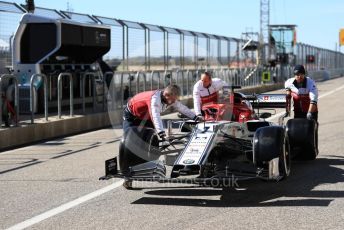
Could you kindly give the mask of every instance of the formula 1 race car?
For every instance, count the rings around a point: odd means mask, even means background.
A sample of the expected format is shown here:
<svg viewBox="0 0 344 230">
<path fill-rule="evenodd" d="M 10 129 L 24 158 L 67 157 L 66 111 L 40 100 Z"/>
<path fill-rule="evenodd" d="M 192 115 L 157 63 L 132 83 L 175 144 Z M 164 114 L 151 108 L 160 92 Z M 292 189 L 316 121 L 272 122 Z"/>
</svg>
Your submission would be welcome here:
<svg viewBox="0 0 344 230">
<path fill-rule="evenodd" d="M 253 178 L 260 178 L 266 180 L 280 180 L 287 177 L 290 173 L 291 159 L 314 160 L 318 154 L 317 141 L 317 122 L 305 119 L 289 119 L 285 125 L 284 120 L 288 114 L 282 115 L 279 119 L 279 123 L 275 124 L 265 120 L 273 114 L 261 111 L 287 107 L 285 94 L 271 94 L 247 95 L 234 91 L 238 86 L 230 86 L 228 92 L 224 94 L 222 101 L 202 106 L 205 118 L 204 122 L 197 123 L 193 121 L 183 120 L 167 121 L 168 139 L 164 141 L 159 140 L 154 130 L 150 128 L 133 127 L 123 135 L 119 150 L 119 171 L 117 165 L 117 157 L 110 159 L 105 162 L 106 175 L 99 179 L 109 179 L 115 177 L 125 178 L 124 186 L 130 189 L 133 181 L 149 181 L 177 183 L 189 183 L 215 187 L 228 186 L 234 180 L 243 180 Z"/>
</svg>

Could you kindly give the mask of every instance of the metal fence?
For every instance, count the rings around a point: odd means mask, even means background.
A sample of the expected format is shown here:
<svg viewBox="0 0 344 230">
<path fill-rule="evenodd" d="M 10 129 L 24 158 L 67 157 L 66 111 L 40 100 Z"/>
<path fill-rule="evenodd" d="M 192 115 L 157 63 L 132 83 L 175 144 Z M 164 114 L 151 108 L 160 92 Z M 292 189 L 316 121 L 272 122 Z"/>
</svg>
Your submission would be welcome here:
<svg viewBox="0 0 344 230">
<path fill-rule="evenodd" d="M 126 100 L 137 93 L 149 90 L 154 90 L 163 88 L 170 84 L 178 84 L 181 89 L 181 99 L 188 98 L 192 95 L 193 85 L 199 80 L 200 76 L 206 69 L 191 69 L 185 70 L 179 69 L 175 71 L 167 70 L 137 71 L 119 71 L 114 73 L 113 80 L 109 88 L 108 106 L 109 110 L 114 110 L 121 109 L 126 104 Z M 249 87 L 258 86 L 265 83 L 270 84 L 285 81 L 288 77 L 292 76 L 292 67 L 287 66 L 285 67 L 233 68 L 227 68 L 207 69 L 213 76 L 222 79 L 231 85 L 239 85 L 243 87 Z M 262 77 L 263 72 L 269 72 L 270 77 L 266 82 L 262 82 Z"/>
<path fill-rule="evenodd" d="M 302 64 L 306 66 L 306 68 L 310 71 L 320 70 L 324 69 L 329 70 L 340 68 L 342 68 L 344 64 L 344 57 L 343 53 L 333 51 L 326 49 L 320 48 L 305 44 L 301 43 L 297 43 L 296 47 L 295 48 L 296 59 L 296 63 Z M 310 55 L 314 56 L 314 62 L 310 62 L 309 58 L 306 57 Z"/>
<path fill-rule="evenodd" d="M 119 71 L 159 70 L 211 68 L 237 68 L 252 67 L 256 65 L 258 56 L 255 51 L 241 51 L 241 47 L 245 41 L 241 39 L 222 36 L 154 25 L 86 14 L 36 7 L 35 14 L 53 18 L 62 18 L 69 19 L 84 23 L 99 24 L 107 25 L 111 27 L 111 49 L 103 58 L 110 66 Z M 6 67 L 11 66 L 11 39 L 17 27 L 22 14 L 26 12 L 23 6 L 8 2 L 0 1 L 0 73 L 5 72 Z M 299 42 L 295 47 L 296 63 L 305 64 L 309 70 L 341 68 L 344 64 L 344 54 L 337 52 L 308 45 Z M 315 55 L 315 62 L 311 63 L 307 63 L 307 55 Z"/>
</svg>

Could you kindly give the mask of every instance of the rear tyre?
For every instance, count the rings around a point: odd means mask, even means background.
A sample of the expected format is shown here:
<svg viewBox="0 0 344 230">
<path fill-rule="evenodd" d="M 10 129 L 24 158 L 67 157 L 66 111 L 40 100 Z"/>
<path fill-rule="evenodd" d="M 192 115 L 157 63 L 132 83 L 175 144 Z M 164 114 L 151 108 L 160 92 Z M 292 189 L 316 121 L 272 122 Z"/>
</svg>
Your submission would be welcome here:
<svg viewBox="0 0 344 230">
<path fill-rule="evenodd" d="M 318 152 L 318 125 L 317 121 L 300 118 L 293 119 L 289 120 L 286 125 L 288 136 L 289 136 L 291 149 L 291 154 L 295 159 L 302 160 L 313 160 L 317 158 Z"/>
<path fill-rule="evenodd" d="M 268 162 L 275 158 L 279 158 L 279 173 L 283 178 L 289 176 L 290 172 L 290 149 L 289 140 L 287 135 L 283 127 L 277 126 L 270 126 L 268 127 L 263 127 L 258 129 L 255 133 L 253 141 L 253 160 L 255 164 L 259 167 L 266 167 Z"/>
<path fill-rule="evenodd" d="M 129 171 L 129 167 L 140 164 L 150 161 L 158 159 L 160 155 L 159 154 L 158 147 L 159 145 L 158 138 L 154 130 L 155 129 L 147 128 L 132 127 L 124 134 L 120 144 L 119 151 L 119 165 L 120 169 L 123 174 L 127 174 Z"/>
</svg>

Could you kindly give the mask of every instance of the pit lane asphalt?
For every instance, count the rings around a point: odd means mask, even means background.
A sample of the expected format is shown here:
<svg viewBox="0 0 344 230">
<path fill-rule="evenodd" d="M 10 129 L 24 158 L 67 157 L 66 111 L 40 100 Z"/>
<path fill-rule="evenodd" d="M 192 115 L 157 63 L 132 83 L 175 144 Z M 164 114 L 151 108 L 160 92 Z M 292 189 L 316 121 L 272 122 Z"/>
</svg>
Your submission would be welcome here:
<svg viewBox="0 0 344 230">
<path fill-rule="evenodd" d="M 310 162 L 293 162 L 291 175 L 288 179 L 277 183 L 254 180 L 239 183 L 240 191 L 225 191 L 221 189 L 205 188 L 174 184 L 166 186 L 156 183 L 136 184 L 139 189 L 129 191 L 120 186 L 59 213 L 29 226 L 29 229 L 207 229 L 211 228 L 224 229 L 270 229 L 274 228 L 305 229 L 315 228 L 326 229 L 342 229 L 344 218 L 344 170 L 344 118 L 343 113 L 344 77 L 332 80 L 318 83 L 319 93 L 322 97 L 319 102 L 319 144 L 320 154 L 317 160 Z M 0 153 L 0 229 L 5 229 L 36 217 L 49 211 L 114 183 L 120 179 L 97 181 L 104 173 L 104 161 L 115 156 L 118 150 L 118 141 L 121 134 L 121 129 L 104 129 L 98 131 L 51 141 L 27 147 Z"/>
</svg>

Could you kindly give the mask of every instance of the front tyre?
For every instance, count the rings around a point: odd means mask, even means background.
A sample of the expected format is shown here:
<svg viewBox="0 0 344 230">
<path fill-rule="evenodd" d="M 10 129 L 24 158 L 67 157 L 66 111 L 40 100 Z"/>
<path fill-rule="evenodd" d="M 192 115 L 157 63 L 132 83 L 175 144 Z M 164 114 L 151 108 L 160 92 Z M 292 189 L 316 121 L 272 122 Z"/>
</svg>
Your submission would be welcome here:
<svg viewBox="0 0 344 230">
<path fill-rule="evenodd" d="M 155 130 L 150 128 L 132 127 L 124 134 L 120 144 L 119 151 L 119 165 L 120 169 L 123 174 L 127 174 L 129 171 L 129 167 L 144 163 L 150 161 L 158 159 L 160 155 L 158 149 L 159 143 L 158 138 L 155 132 Z"/>
</svg>

